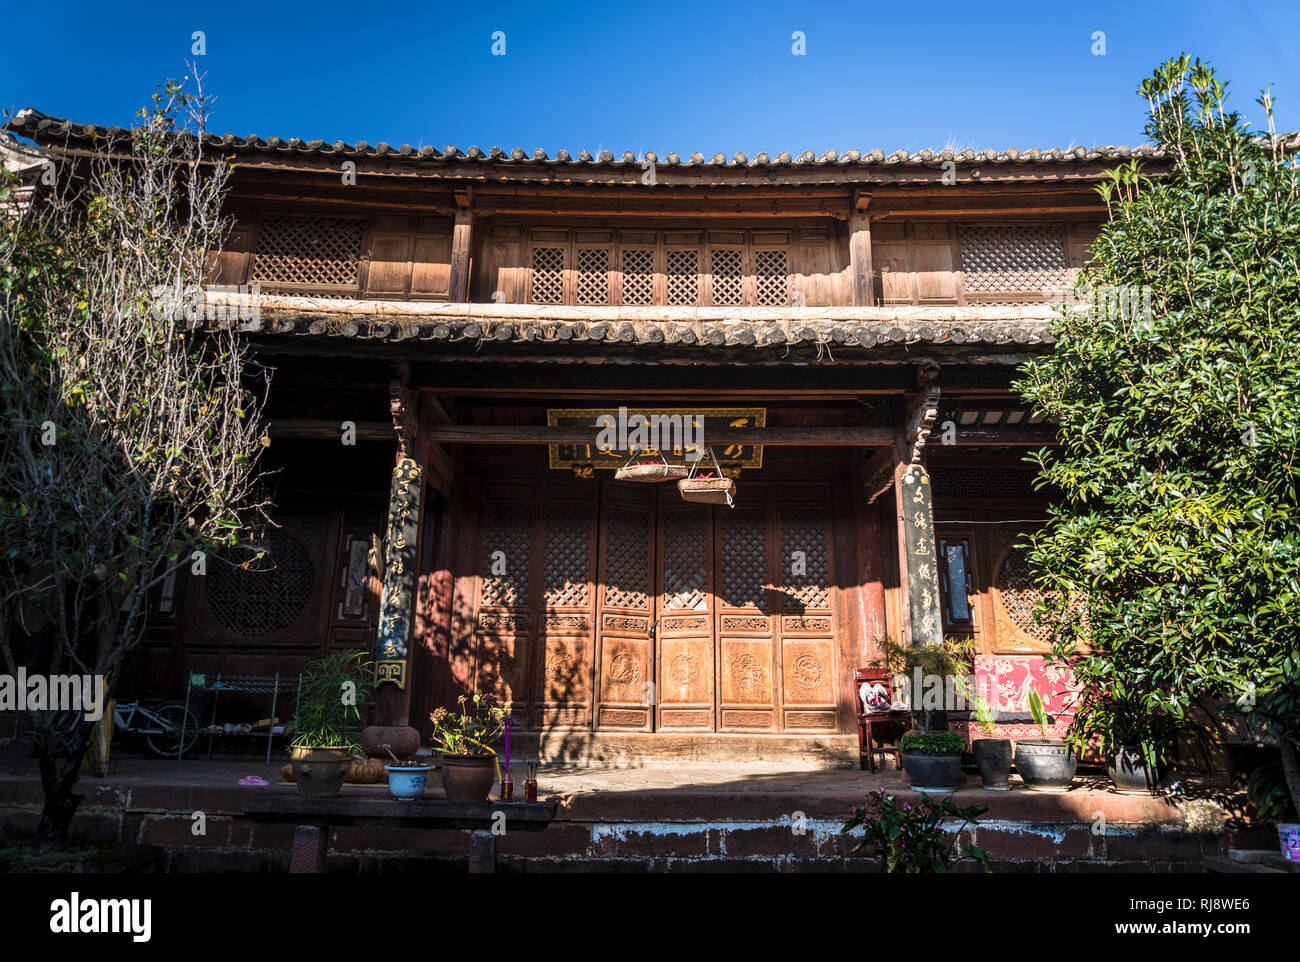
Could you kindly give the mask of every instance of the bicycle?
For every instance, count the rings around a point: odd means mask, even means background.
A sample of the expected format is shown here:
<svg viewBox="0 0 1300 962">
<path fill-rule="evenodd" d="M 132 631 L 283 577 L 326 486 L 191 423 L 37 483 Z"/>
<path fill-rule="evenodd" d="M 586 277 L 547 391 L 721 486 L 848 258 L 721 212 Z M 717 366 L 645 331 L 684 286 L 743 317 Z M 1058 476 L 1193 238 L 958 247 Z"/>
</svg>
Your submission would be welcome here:
<svg viewBox="0 0 1300 962">
<path fill-rule="evenodd" d="M 162 757 L 179 758 L 192 749 L 197 742 L 200 731 L 200 724 L 197 714 L 179 701 L 164 702 L 148 708 L 137 700 L 114 703 L 114 726 L 118 731 L 144 735 L 144 743 L 152 753 Z M 137 715 L 143 716 L 149 725 L 136 725 L 135 720 Z"/>
</svg>

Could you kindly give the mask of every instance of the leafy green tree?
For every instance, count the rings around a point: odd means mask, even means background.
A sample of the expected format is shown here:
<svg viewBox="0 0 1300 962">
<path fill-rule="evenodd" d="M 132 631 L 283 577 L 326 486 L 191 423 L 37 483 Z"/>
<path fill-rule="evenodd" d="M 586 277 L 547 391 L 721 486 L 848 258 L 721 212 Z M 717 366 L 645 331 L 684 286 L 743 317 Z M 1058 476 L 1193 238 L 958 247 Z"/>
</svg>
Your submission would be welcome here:
<svg viewBox="0 0 1300 962">
<path fill-rule="evenodd" d="M 1054 323 L 1055 351 L 1026 365 L 1016 386 L 1037 409 L 1060 423 L 1060 448 L 1035 454 L 1042 478 L 1064 494 L 1045 529 L 1032 539 L 1032 564 L 1047 595 L 1043 614 L 1056 627 L 1056 656 L 1078 656 L 1075 674 L 1115 736 L 1125 727 L 1158 732 L 1171 723 L 1187 729 L 1198 708 L 1212 699 L 1251 714 L 1279 739 L 1291 797 L 1300 802 L 1300 509 L 1295 459 L 1300 446 L 1300 179 L 1294 159 L 1295 139 L 1276 135 L 1270 92 L 1257 100 L 1268 119 L 1268 134 L 1258 133 L 1226 104 L 1227 89 L 1208 66 L 1183 56 L 1165 63 L 1139 89 L 1151 107 L 1146 132 L 1172 162 L 1168 177 L 1147 177 L 1135 162 L 1118 169 L 1099 189 L 1110 210 L 1074 299 Z"/>
<path fill-rule="evenodd" d="M 89 153 L 51 145 L 33 196 L 10 176 L 0 182 L 0 654 L 7 672 L 94 676 L 111 695 L 125 658 L 143 635 L 149 592 L 180 567 L 222 563 L 213 550 L 247 544 L 261 515 L 255 462 L 268 441 L 261 417 L 266 373 L 252 364 L 238 318 L 210 316 L 201 286 L 227 227 L 220 210 L 229 168 L 203 138 L 204 96 L 169 81 L 131 131 L 107 136 Z M 41 849 L 63 847 L 79 797 L 73 793 L 91 727 L 84 717 L 47 710 L 29 713 L 46 798 L 37 837 Z"/>
</svg>

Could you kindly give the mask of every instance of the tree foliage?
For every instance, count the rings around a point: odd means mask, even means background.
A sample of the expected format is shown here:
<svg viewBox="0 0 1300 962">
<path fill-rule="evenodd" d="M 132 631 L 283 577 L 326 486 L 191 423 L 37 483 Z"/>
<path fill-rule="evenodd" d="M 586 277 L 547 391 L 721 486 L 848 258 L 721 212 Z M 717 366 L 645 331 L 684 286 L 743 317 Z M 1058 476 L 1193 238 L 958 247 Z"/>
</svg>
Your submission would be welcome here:
<svg viewBox="0 0 1300 962">
<path fill-rule="evenodd" d="M 1046 528 L 1032 539 L 1032 562 L 1047 597 L 1043 614 L 1056 629 L 1056 656 L 1082 656 L 1073 664 L 1085 711 L 1077 721 L 1113 738 L 1183 726 L 1207 699 L 1231 702 L 1266 725 L 1282 744 L 1292 795 L 1300 798 L 1295 746 L 1300 726 L 1300 516 L 1296 464 L 1300 433 L 1300 185 L 1293 144 L 1274 132 L 1271 93 L 1259 97 L 1269 132 L 1257 134 L 1227 103 L 1227 88 L 1206 65 L 1183 56 L 1161 66 L 1139 91 L 1150 105 L 1147 133 L 1173 162 L 1170 176 L 1150 179 L 1135 162 L 1120 168 L 1099 188 L 1110 210 L 1075 295 L 1054 323 L 1055 351 L 1024 366 L 1017 387 L 1035 408 L 1059 423 L 1061 446 L 1035 455 L 1042 481 L 1064 493 Z"/>
<path fill-rule="evenodd" d="M 229 168 L 220 156 L 212 156 L 202 135 L 207 100 L 174 80 L 157 93 L 133 130 L 106 138 L 87 156 L 75 150 L 47 149 L 49 167 L 31 204 L 16 204 L 13 178 L 0 183 L 0 551 L 0 651 L 10 673 L 21 663 L 32 672 L 97 676 L 111 693 L 125 657 L 142 635 L 150 591 L 199 552 L 207 564 L 220 563 L 213 549 L 245 544 L 262 516 L 255 463 L 267 440 L 261 417 L 266 382 L 235 322 L 207 324 L 201 293 L 211 256 L 229 227 L 220 214 Z M 87 724 L 63 725 L 51 711 L 31 716 L 47 800 L 39 835 L 43 846 L 62 844 L 77 800 L 71 793 L 88 735 Z"/>
</svg>

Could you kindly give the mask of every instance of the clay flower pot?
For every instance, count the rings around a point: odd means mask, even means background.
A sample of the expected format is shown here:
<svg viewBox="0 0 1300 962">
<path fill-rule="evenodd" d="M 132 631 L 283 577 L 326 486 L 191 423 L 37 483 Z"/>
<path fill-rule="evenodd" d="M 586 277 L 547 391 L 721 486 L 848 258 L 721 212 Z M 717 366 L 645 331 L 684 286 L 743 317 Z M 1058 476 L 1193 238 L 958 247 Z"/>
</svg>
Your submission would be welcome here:
<svg viewBox="0 0 1300 962">
<path fill-rule="evenodd" d="M 441 771 L 443 785 L 447 800 L 463 802 L 486 802 L 495 778 L 495 755 L 478 756 L 442 754 L 441 759 Z"/>
<path fill-rule="evenodd" d="M 333 797 L 338 795 L 353 760 L 350 752 L 342 748 L 295 747 L 291 749 L 291 762 L 294 779 L 300 791 L 309 795 L 321 797 Z"/>
<path fill-rule="evenodd" d="M 972 743 L 972 750 L 979 768 L 984 790 L 1009 791 L 1009 778 L 1012 761 L 1012 742 L 1007 739 L 974 739 Z"/>
<path fill-rule="evenodd" d="M 1025 740 L 1017 742 L 1015 753 L 1015 766 L 1027 789 L 1038 791 L 1060 793 L 1069 789 L 1077 768 L 1078 758 L 1063 740 Z"/>
<path fill-rule="evenodd" d="M 930 793 L 949 793 L 965 779 L 961 771 L 961 754 L 937 754 L 905 751 L 901 753 L 903 767 L 910 779 L 912 788 L 919 792 Z"/>
<path fill-rule="evenodd" d="M 1107 772 L 1113 783 L 1116 794 L 1155 794 L 1164 772 L 1159 769 L 1152 769 L 1148 764 L 1140 748 L 1124 745 L 1107 760 Z"/>
</svg>

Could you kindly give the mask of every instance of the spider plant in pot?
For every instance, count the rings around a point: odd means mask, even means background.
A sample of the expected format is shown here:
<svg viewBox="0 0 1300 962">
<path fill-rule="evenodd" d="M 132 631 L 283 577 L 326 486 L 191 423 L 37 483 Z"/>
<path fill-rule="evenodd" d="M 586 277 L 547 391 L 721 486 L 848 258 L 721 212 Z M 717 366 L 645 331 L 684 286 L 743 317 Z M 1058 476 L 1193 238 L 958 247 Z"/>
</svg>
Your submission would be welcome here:
<svg viewBox="0 0 1300 962">
<path fill-rule="evenodd" d="M 996 713 L 982 694 L 976 696 L 974 716 L 979 728 L 990 737 L 972 740 L 972 750 L 979 768 L 984 790 L 1009 791 L 1009 779 L 1012 760 L 1012 742 L 1008 739 L 997 738 Z"/>
<path fill-rule="evenodd" d="M 1081 691 L 1075 702 L 1075 716 L 1067 733 L 1067 740 L 1077 754 L 1082 754 L 1085 747 L 1095 742 L 1107 761 L 1107 771 L 1116 793 L 1123 794 L 1155 794 L 1168 766 L 1167 751 L 1178 735 L 1177 722 L 1167 711 L 1157 692 L 1146 695 L 1134 691 L 1118 678 L 1112 676 L 1102 681 L 1094 681 Z"/>
<path fill-rule="evenodd" d="M 302 677 L 298 703 L 292 723 L 294 736 L 289 746 L 295 780 L 300 791 L 307 794 L 331 797 L 338 794 L 354 755 L 362 751 L 357 739 L 374 686 L 373 664 L 363 650 L 334 653 L 311 662 Z"/>
<path fill-rule="evenodd" d="M 441 775 L 447 800 L 467 802 L 484 802 L 497 776 L 497 755 L 491 744 L 502 737 L 510 708 L 491 693 L 480 693 L 470 697 L 463 695 L 458 699 L 459 712 L 450 712 L 442 707 L 429 715 L 434 727 L 432 737 L 435 748 L 441 751 Z"/>
<path fill-rule="evenodd" d="M 903 735 L 899 743 L 902 756 L 902 764 L 910 779 L 912 788 L 923 793 L 950 793 L 964 778 L 961 769 L 961 760 L 965 745 L 965 738 L 954 732 L 910 732 Z"/>
<path fill-rule="evenodd" d="M 1047 738 L 1048 728 L 1052 720 L 1046 712 L 1040 694 L 1035 689 L 1030 691 L 1028 698 L 1031 715 L 1043 738 L 1036 740 L 1019 740 L 1015 749 L 1015 766 L 1026 787 L 1032 790 L 1047 792 L 1064 792 L 1070 787 L 1077 768 L 1078 757 L 1065 740 Z"/>
<path fill-rule="evenodd" d="M 393 752 L 391 743 L 378 746 L 391 757 L 391 764 L 385 764 L 384 768 L 388 775 L 390 794 L 396 800 L 414 800 L 422 796 L 426 788 L 429 774 L 435 766 L 424 761 L 413 758 L 402 760 Z"/>
</svg>

